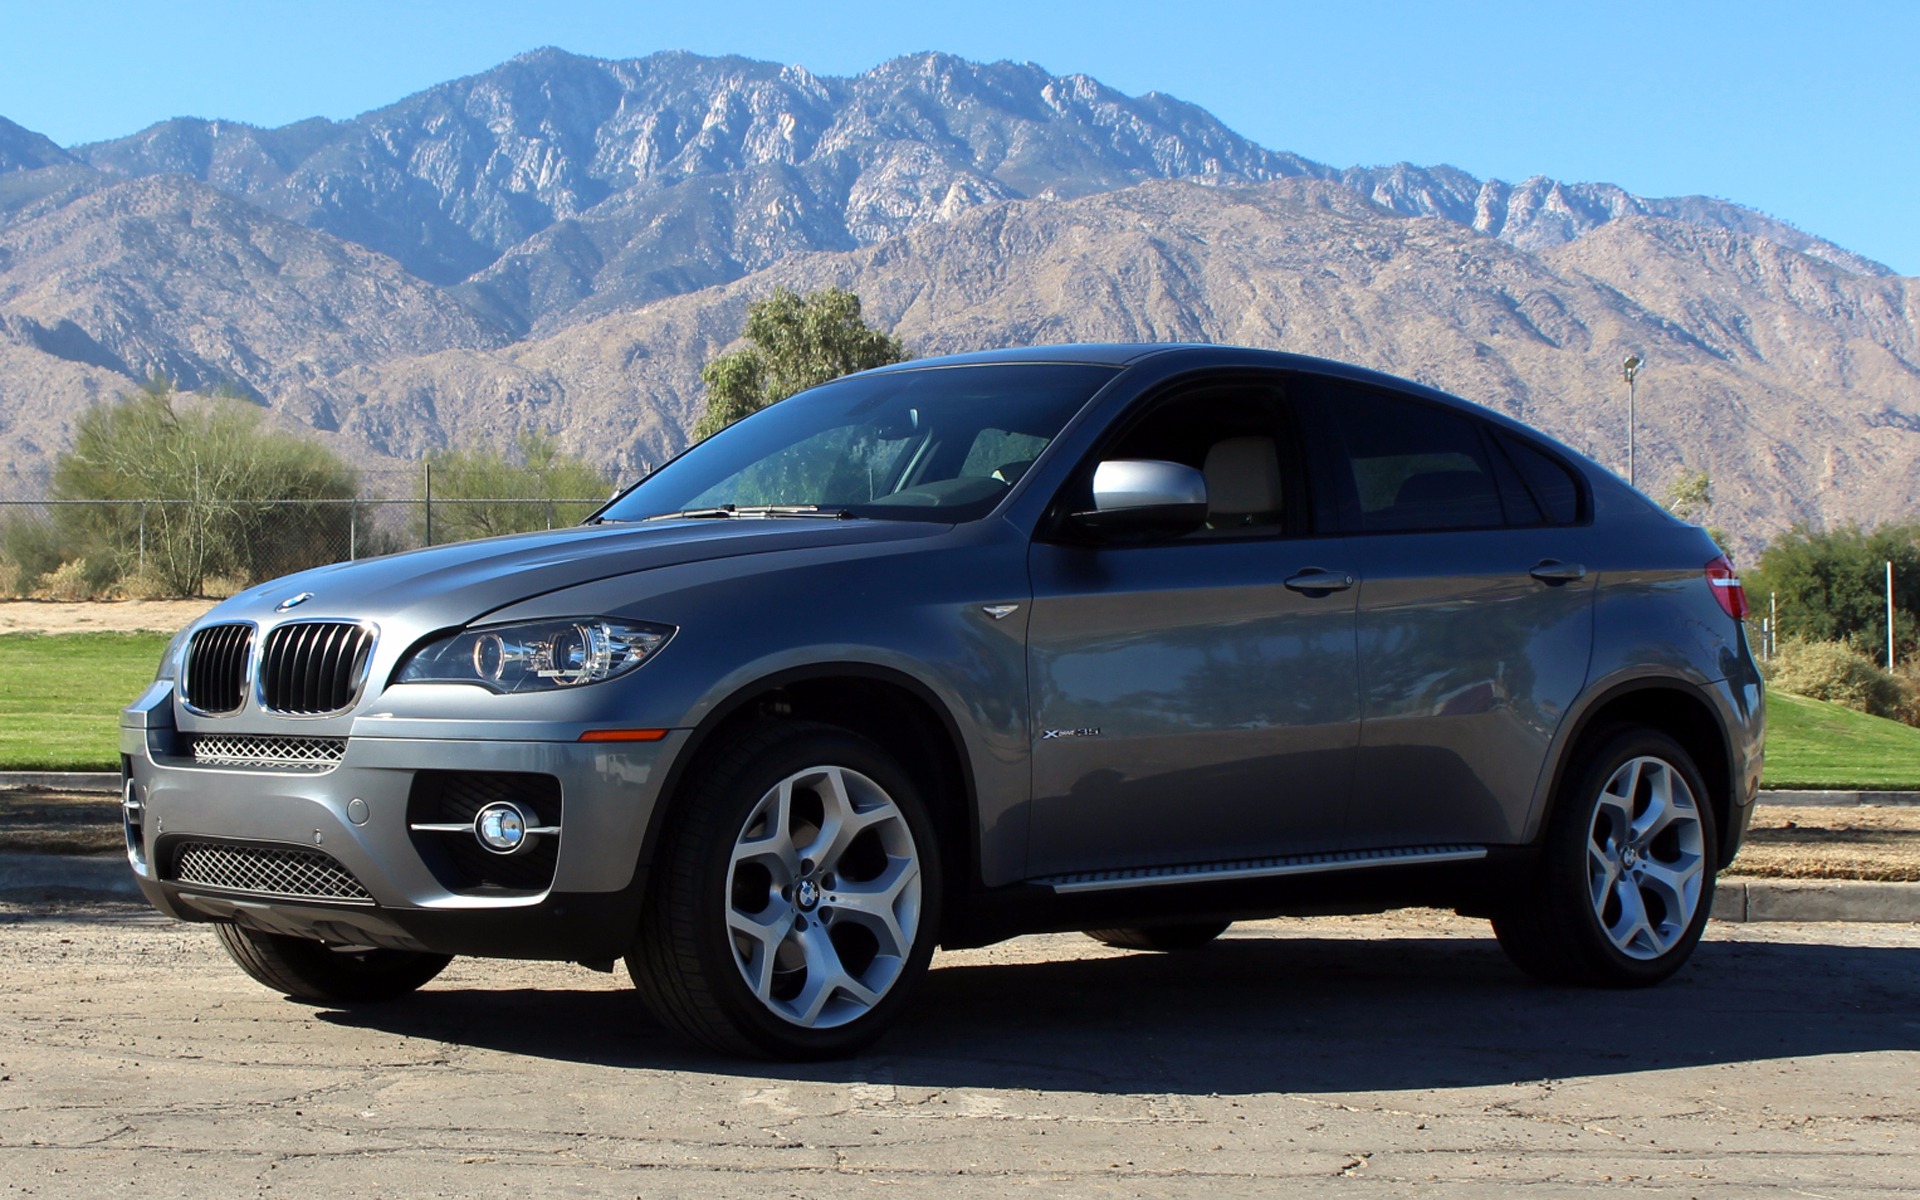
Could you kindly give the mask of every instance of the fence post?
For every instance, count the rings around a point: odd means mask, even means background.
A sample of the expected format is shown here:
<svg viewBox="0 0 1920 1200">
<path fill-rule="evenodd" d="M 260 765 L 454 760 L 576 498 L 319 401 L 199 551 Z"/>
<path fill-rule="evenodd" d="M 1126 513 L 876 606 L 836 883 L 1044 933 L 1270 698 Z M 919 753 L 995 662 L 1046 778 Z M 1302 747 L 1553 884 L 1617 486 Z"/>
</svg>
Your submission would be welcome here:
<svg viewBox="0 0 1920 1200">
<path fill-rule="evenodd" d="M 140 506 L 138 563 L 140 572 L 144 574 L 146 555 L 147 532 L 146 528 L 147 514 L 147 507 L 144 503 Z"/>
<path fill-rule="evenodd" d="M 556 513 L 553 500 L 549 498 L 546 504 L 547 530 L 551 531 L 555 526 Z"/>
<path fill-rule="evenodd" d="M 423 462 L 424 472 L 424 481 L 425 544 L 430 547 L 433 543 L 432 522 L 432 485 L 431 462 Z"/>
<path fill-rule="evenodd" d="M 349 552 L 349 561 L 355 560 L 357 556 L 357 511 L 358 503 L 356 494 L 350 501 Z"/>
</svg>

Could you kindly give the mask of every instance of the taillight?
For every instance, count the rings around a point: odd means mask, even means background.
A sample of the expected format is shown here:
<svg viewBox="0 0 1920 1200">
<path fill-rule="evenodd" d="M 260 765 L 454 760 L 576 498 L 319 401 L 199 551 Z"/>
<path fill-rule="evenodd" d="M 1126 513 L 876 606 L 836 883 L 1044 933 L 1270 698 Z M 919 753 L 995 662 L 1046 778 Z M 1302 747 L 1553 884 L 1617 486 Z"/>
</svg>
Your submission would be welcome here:
<svg viewBox="0 0 1920 1200">
<path fill-rule="evenodd" d="M 1705 565 L 1705 574 L 1711 590 L 1722 609 L 1737 620 L 1745 619 L 1750 611 L 1748 602 L 1743 586 L 1727 556 L 1723 555 Z"/>
</svg>

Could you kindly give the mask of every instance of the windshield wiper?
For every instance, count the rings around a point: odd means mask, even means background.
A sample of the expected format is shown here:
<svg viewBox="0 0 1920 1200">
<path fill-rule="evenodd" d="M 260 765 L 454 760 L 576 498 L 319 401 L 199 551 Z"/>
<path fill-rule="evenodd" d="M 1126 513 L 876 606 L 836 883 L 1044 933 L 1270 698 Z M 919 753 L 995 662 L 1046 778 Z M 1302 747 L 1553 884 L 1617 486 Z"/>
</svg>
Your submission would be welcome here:
<svg viewBox="0 0 1920 1200">
<path fill-rule="evenodd" d="M 646 517 L 644 521 L 657 521 L 679 519 L 728 519 L 748 517 L 783 518 L 851 519 L 852 514 L 844 509 L 821 510 L 818 505 L 755 505 L 747 506 L 724 505 L 715 507 L 692 509 Z"/>
</svg>

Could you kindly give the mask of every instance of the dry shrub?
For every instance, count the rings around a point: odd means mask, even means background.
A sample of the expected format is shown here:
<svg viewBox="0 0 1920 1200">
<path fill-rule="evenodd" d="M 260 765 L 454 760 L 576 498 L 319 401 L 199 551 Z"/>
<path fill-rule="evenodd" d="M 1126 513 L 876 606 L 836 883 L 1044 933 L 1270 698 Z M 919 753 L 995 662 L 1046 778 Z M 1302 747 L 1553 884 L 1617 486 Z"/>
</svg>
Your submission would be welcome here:
<svg viewBox="0 0 1920 1200">
<path fill-rule="evenodd" d="M 116 595 L 126 599 L 143 600 L 166 599 L 174 598 L 175 594 L 158 574 L 152 570 L 142 571 L 137 569 L 121 578 L 113 589 Z"/>
<path fill-rule="evenodd" d="M 1889 673 L 1849 645 L 1838 642 L 1814 642 L 1791 638 L 1783 640 L 1766 668 L 1768 685 L 1784 692 L 1832 702 L 1873 715 L 1920 725 L 1920 685 L 1911 677 Z"/>
<path fill-rule="evenodd" d="M 84 560 L 74 559 L 41 576 L 35 581 L 31 594 L 34 599 L 65 601 L 81 601 L 95 598 L 97 590 L 88 578 L 87 564 Z"/>
</svg>

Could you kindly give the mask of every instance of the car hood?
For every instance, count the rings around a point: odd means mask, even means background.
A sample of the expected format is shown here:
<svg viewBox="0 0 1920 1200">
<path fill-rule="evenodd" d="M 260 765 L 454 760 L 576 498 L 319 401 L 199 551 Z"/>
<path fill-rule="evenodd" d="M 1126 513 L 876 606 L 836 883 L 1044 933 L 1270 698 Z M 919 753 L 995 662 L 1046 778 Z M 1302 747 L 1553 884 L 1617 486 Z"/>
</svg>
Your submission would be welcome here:
<svg viewBox="0 0 1920 1200">
<path fill-rule="evenodd" d="M 468 624 L 497 609 L 561 589 L 657 568 L 720 558 L 924 538 L 945 532 L 951 527 L 935 523 L 750 517 L 694 519 L 586 526 L 458 543 L 313 569 L 254 587 L 220 604 L 203 620 L 251 620 L 264 627 L 284 621 L 329 617 L 371 620 L 396 631 L 422 632 Z M 310 596 L 283 612 L 280 607 L 305 593 Z"/>
</svg>

